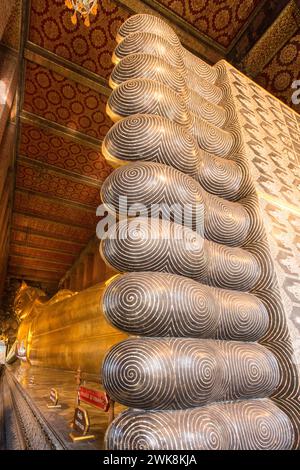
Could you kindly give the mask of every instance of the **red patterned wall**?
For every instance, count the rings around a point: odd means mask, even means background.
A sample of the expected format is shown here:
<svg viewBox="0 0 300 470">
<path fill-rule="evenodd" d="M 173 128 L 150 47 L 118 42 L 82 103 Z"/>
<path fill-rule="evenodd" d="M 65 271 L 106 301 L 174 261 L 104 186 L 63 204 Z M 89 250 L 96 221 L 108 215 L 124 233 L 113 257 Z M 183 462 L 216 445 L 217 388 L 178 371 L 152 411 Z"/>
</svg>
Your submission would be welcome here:
<svg viewBox="0 0 300 470">
<path fill-rule="evenodd" d="M 31 112 L 49 120 L 99 139 L 103 139 L 112 123 L 106 115 L 105 110 L 107 97 L 96 92 L 86 87 L 34 63 L 27 61 L 26 66 L 25 81 L 24 110 Z"/>
<path fill-rule="evenodd" d="M 16 187 L 27 189 L 48 195 L 62 198 L 94 207 L 96 208 L 100 201 L 99 189 L 72 180 L 64 176 L 44 168 L 33 167 L 22 163 L 18 163 L 16 177 Z"/>
<path fill-rule="evenodd" d="M 66 8 L 64 0 L 31 0 L 31 11 L 30 32 L 29 39 L 33 42 L 58 55 L 104 77 L 108 77 L 112 69 L 111 56 L 116 44 L 115 39 L 117 31 L 123 22 L 130 16 L 128 12 L 111 0 L 100 0 L 98 12 L 96 16 L 91 18 L 91 26 L 88 28 L 84 26 L 83 21 L 78 21 L 77 25 L 72 24 L 70 11 Z"/>
<path fill-rule="evenodd" d="M 239 31 L 246 22 L 249 16 L 261 0 L 171 0 L 159 0 L 159 2 L 171 10 L 191 24 L 197 29 L 204 33 L 212 39 L 216 41 L 221 45 L 225 47 L 229 46 Z"/>
<path fill-rule="evenodd" d="M 263 87 L 300 113 L 300 105 L 293 104 L 291 100 L 293 92 L 296 90 L 291 87 L 294 80 L 300 80 L 300 28 L 299 32 L 294 36 L 279 50 L 260 75 L 256 77 L 256 81 Z"/>
<path fill-rule="evenodd" d="M 20 154 L 47 164 L 53 165 L 60 168 L 96 179 L 100 182 L 104 181 L 112 170 L 107 164 L 100 151 L 98 152 L 89 147 L 75 141 L 68 137 L 62 137 L 52 133 L 50 131 L 27 124 L 22 124 L 20 144 L 19 150 Z"/>
</svg>

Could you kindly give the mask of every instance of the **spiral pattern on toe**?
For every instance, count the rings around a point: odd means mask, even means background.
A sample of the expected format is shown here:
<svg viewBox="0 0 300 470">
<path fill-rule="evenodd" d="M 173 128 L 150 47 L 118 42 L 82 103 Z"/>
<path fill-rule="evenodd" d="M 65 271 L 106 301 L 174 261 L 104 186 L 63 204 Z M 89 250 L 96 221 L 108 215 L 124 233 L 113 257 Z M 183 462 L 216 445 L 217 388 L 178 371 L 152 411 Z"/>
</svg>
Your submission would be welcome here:
<svg viewBox="0 0 300 470">
<path fill-rule="evenodd" d="M 109 208 L 111 206 L 118 215 L 135 216 L 137 211 L 145 217 L 161 217 L 167 220 L 171 220 L 189 227 L 204 235 L 204 207 L 201 187 L 194 179 L 168 166 L 156 163 L 142 162 L 127 165 L 116 170 L 106 179 L 101 189 L 101 196 L 102 202 Z M 124 193 L 126 196 L 126 203 L 123 207 L 119 204 Z"/>
<path fill-rule="evenodd" d="M 230 133 L 213 125 L 196 115 L 192 113 L 192 132 L 197 141 L 199 146 L 201 149 L 220 157 L 226 158 L 230 153 L 233 149 L 234 143 L 234 136 Z"/>
<path fill-rule="evenodd" d="M 145 79 L 133 79 L 123 83 L 111 93 L 107 103 L 107 113 L 114 122 L 124 117 L 134 114 L 139 114 L 148 113 L 165 117 L 185 127 L 190 126 L 190 115 L 183 99 L 168 87 L 157 82 Z"/>
<path fill-rule="evenodd" d="M 240 248 L 233 248 L 207 241 L 205 244 L 206 253 L 209 260 L 207 276 L 206 282 L 210 285 L 223 288 L 244 291 L 252 290 L 257 284 L 261 274 L 261 270 L 256 258 L 249 252 Z"/>
<path fill-rule="evenodd" d="M 197 93 L 190 91 L 189 94 L 188 105 L 191 112 L 197 115 L 203 119 L 214 125 L 218 127 L 223 127 L 226 121 L 226 115 L 225 111 L 222 107 L 215 104 L 206 98 L 201 96 Z"/>
<path fill-rule="evenodd" d="M 165 118 L 159 116 L 144 114 L 140 114 L 127 117 L 113 125 L 105 137 L 102 146 L 102 151 L 107 160 L 121 164 L 128 161 L 136 161 L 141 160 L 162 163 L 173 167 L 183 172 L 192 176 L 197 173 L 200 158 L 197 144 L 191 135 L 181 126 Z"/>
<path fill-rule="evenodd" d="M 255 257 L 243 249 L 228 247 L 204 240 L 200 235 L 188 228 L 175 223 L 153 218 L 149 219 L 139 217 L 130 221 L 123 220 L 111 228 L 106 239 L 102 240 L 100 247 L 101 256 L 111 266 L 119 271 L 157 271 L 183 275 L 213 286 L 244 291 L 252 289 L 255 285 L 260 275 L 260 269 Z"/>
<path fill-rule="evenodd" d="M 264 305 L 260 299 L 253 295 L 236 291 L 214 288 L 215 302 L 220 310 L 219 323 L 214 336 L 216 339 L 231 340 L 258 341 L 264 335 L 268 328 L 269 322 L 269 315 Z"/>
<path fill-rule="evenodd" d="M 104 293 L 101 306 L 109 322 L 123 331 L 136 335 L 148 336 L 212 338 L 251 341 L 255 341 L 261 338 L 267 330 L 268 324 L 268 314 L 262 302 L 257 298 L 250 294 L 212 288 L 182 276 L 156 272 L 141 272 L 139 273 L 128 273 L 115 277 L 109 284 Z"/>
<path fill-rule="evenodd" d="M 187 79 L 191 86 L 195 86 L 197 92 L 197 78 L 199 77 L 203 78 L 211 84 L 215 84 L 219 76 L 218 71 L 215 67 L 211 66 L 202 60 L 198 57 L 197 57 L 186 49 L 182 47 L 184 63 L 187 69 Z M 190 76 L 192 73 L 193 77 Z"/>
<path fill-rule="evenodd" d="M 110 426 L 107 431 L 105 437 L 106 448 L 110 450 L 153 450 L 287 450 L 291 449 L 294 436 L 290 421 L 286 415 L 268 399 L 257 399 L 228 403 L 208 405 L 200 408 L 176 411 L 154 411 L 128 410 L 120 414 Z"/>
<path fill-rule="evenodd" d="M 192 95 L 197 95 L 204 98 L 212 104 L 217 105 L 221 102 L 222 98 L 222 90 L 217 86 L 208 81 L 204 78 L 193 72 L 189 70 L 186 78 L 188 86 L 193 92 Z"/>
<path fill-rule="evenodd" d="M 113 63 L 117 64 L 124 58 L 132 54 L 145 54 L 164 59 L 169 64 L 184 74 L 184 69 L 182 57 L 178 52 L 165 38 L 152 33 L 142 32 L 138 32 L 129 35 L 116 47 L 112 59 Z"/>
<path fill-rule="evenodd" d="M 201 163 L 198 169 L 198 173 L 193 176 L 207 192 L 229 200 L 236 200 L 247 194 L 247 187 L 245 187 L 245 183 L 247 176 L 241 167 L 231 160 L 227 160 L 204 151 L 201 154 Z"/>
<path fill-rule="evenodd" d="M 212 241 L 230 246 L 242 246 L 244 243 L 248 235 L 250 226 L 250 221 L 249 216 L 243 205 L 225 200 L 202 191 L 205 209 L 205 219 L 204 223 L 205 231 L 205 238 Z"/>
<path fill-rule="evenodd" d="M 156 163 L 141 162 L 129 164 L 114 171 L 106 180 L 101 189 L 101 198 L 103 203 L 119 215 L 135 216 L 137 212 L 144 217 L 161 217 L 189 227 L 204 235 L 206 239 L 232 246 L 239 246 L 243 244 L 248 235 L 250 224 L 248 213 L 241 204 L 227 201 L 206 193 L 194 179 L 168 166 Z M 127 195 L 123 205 L 119 204 L 124 195 Z"/>
<path fill-rule="evenodd" d="M 167 86 L 177 93 L 186 93 L 186 83 L 182 75 L 178 73 L 176 69 L 167 63 L 166 61 L 148 54 L 132 54 L 125 57 L 115 66 L 110 78 L 110 84 L 113 89 L 125 82 L 132 79 L 139 79 L 143 78 L 159 82 Z M 226 119 L 220 110 L 219 115 L 219 120 Z M 213 107 L 210 114 L 213 114 Z M 214 118 L 217 119 L 218 115 Z"/>
<path fill-rule="evenodd" d="M 141 114 L 127 117 L 117 123 L 109 130 L 102 144 L 102 151 L 107 160 L 114 166 L 120 165 L 130 161 L 142 160 L 163 163 L 173 167 L 195 178 L 209 192 L 232 199 L 242 192 L 242 183 L 246 179 L 241 169 L 236 163 L 213 155 L 200 150 L 195 139 L 181 126 L 165 118 L 158 116 Z"/>
<path fill-rule="evenodd" d="M 230 403 L 224 403 L 225 412 L 228 413 L 228 418 L 235 423 L 236 431 L 238 438 L 238 442 L 237 449 L 262 450 L 266 449 L 270 450 L 291 449 L 294 438 L 294 433 L 289 419 L 284 412 L 279 409 L 274 403 L 269 400 L 249 400 L 240 402 L 240 407 Z"/>
<path fill-rule="evenodd" d="M 269 350 L 255 343 L 250 343 L 184 338 L 140 338 L 126 340 L 114 346 L 107 354 L 103 363 L 102 374 L 103 383 L 109 395 L 116 401 L 126 406 L 144 409 L 184 409 L 204 405 L 214 401 L 221 401 L 234 399 L 269 396 L 275 389 L 279 381 L 279 371 L 275 357 Z"/>
<path fill-rule="evenodd" d="M 111 75 L 109 82 L 110 86 L 114 89 L 126 81 L 134 79 L 145 79 L 152 80 L 167 86 L 175 92 L 182 95 L 187 101 L 190 111 L 198 115 L 212 124 L 222 128 L 226 121 L 226 114 L 224 109 L 216 104 L 218 100 L 212 98 L 212 93 L 205 92 L 206 88 L 210 89 L 208 85 L 203 86 L 202 95 L 193 91 L 189 91 L 184 77 L 177 71 L 177 67 L 172 66 L 162 59 L 149 54 L 141 53 L 137 53 L 126 56 L 118 62 Z"/>
<path fill-rule="evenodd" d="M 181 44 L 176 34 L 172 28 L 168 25 L 160 18 L 152 15 L 144 14 L 136 14 L 127 19 L 118 30 L 117 39 L 116 37 L 117 42 L 121 42 L 127 37 L 133 34 L 141 31 L 144 32 L 150 32 L 158 35 L 165 38 L 173 47 L 178 48 L 181 52 Z"/>
<path fill-rule="evenodd" d="M 121 221 L 108 232 L 106 239 L 102 240 L 100 247 L 102 257 L 106 262 L 114 268 L 120 271 L 151 271 L 168 272 L 176 274 L 182 274 L 192 278 L 201 280 L 205 276 L 207 268 L 207 261 L 205 252 L 203 246 L 203 239 L 200 235 L 193 231 L 180 225 L 162 220 L 154 219 L 137 218 L 129 222 L 125 220 Z"/>
</svg>

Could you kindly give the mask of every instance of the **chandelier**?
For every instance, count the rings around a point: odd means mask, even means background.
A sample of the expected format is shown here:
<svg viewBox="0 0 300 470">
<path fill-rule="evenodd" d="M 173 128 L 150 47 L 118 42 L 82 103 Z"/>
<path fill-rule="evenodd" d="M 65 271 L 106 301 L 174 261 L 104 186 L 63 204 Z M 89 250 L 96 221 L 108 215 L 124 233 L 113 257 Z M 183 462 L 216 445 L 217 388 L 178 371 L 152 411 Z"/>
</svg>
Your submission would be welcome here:
<svg viewBox="0 0 300 470">
<path fill-rule="evenodd" d="M 97 14 L 98 6 L 98 0 L 65 0 L 65 4 L 69 9 L 74 10 L 74 13 L 71 18 L 72 23 L 75 25 L 77 24 L 77 12 L 85 20 L 84 22 L 85 26 L 89 27 L 90 25 L 89 15 L 95 15 Z"/>
</svg>

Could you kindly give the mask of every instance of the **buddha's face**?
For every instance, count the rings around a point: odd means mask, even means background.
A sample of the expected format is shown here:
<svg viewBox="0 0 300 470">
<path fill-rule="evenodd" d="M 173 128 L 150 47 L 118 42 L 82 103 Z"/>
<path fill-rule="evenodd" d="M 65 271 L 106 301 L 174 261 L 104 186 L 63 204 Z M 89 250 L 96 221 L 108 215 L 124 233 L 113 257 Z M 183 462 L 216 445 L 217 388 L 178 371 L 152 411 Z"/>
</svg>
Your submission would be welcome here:
<svg viewBox="0 0 300 470">
<path fill-rule="evenodd" d="M 45 296 L 45 293 L 40 289 L 28 286 L 25 282 L 23 282 L 17 292 L 14 303 L 14 307 L 15 313 L 19 320 L 22 320 L 28 316 L 32 310 L 34 302 L 37 298 L 41 296 Z"/>
</svg>

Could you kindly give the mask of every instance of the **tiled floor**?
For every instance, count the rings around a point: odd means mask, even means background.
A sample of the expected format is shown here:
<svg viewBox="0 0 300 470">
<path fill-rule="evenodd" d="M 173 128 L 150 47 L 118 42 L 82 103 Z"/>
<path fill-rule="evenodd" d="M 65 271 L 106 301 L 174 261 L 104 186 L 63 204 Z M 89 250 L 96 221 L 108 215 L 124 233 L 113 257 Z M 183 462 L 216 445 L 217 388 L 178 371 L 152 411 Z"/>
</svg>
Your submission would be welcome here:
<svg viewBox="0 0 300 470">
<path fill-rule="evenodd" d="M 66 447 L 70 449 L 78 449 L 95 450 L 104 449 L 104 435 L 108 425 L 109 414 L 85 404 L 81 404 L 88 412 L 90 420 L 90 434 L 95 434 L 95 440 L 73 443 L 69 436 L 72 431 L 70 424 L 72 421 L 76 404 L 76 395 L 77 386 L 74 372 L 34 367 L 30 367 L 25 364 L 16 363 L 12 366 L 8 366 L 10 372 L 12 372 L 25 391 L 34 402 L 49 425 L 61 439 Z M 52 409 L 47 408 L 47 404 L 51 404 L 49 397 L 51 388 L 56 388 L 59 395 L 59 402 L 62 408 Z M 85 386 L 96 389 L 101 390 L 100 385 L 96 383 L 86 382 Z M 115 409 L 116 416 L 125 408 L 118 404 Z"/>
</svg>

